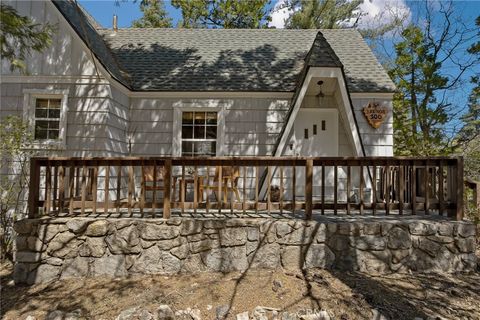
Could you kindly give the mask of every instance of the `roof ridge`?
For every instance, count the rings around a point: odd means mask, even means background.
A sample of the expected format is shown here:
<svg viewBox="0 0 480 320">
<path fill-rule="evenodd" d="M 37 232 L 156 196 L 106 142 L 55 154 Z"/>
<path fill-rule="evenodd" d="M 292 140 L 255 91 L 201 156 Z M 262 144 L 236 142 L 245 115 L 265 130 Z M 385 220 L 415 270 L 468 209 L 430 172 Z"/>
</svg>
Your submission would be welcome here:
<svg viewBox="0 0 480 320">
<path fill-rule="evenodd" d="M 339 58 L 321 31 L 318 31 L 314 41 L 305 59 L 307 65 L 311 67 L 339 67 L 343 68 L 343 65 Z"/>
<path fill-rule="evenodd" d="M 87 11 L 81 4 L 76 1 L 75 0 L 75 5 L 77 5 L 81 11 L 85 16 L 90 24 L 96 29 L 100 29 L 104 27 Z"/>
</svg>

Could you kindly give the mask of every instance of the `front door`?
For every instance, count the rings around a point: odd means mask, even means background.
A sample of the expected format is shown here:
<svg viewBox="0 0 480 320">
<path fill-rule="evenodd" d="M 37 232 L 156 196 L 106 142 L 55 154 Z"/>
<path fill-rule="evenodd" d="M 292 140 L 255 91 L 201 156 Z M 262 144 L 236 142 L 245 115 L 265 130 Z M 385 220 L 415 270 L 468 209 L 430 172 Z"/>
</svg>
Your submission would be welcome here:
<svg viewBox="0 0 480 320">
<path fill-rule="evenodd" d="M 338 111 L 335 109 L 311 109 L 305 108 L 299 110 L 294 123 L 294 145 L 293 149 L 296 156 L 311 157 L 334 157 L 338 156 Z M 303 168 L 298 168 L 297 173 L 296 194 L 300 197 L 304 197 L 305 183 L 305 172 Z M 314 168 L 313 183 L 313 193 L 315 199 L 321 194 L 321 168 Z M 331 186 L 333 182 L 333 168 L 326 167 L 326 195 L 328 199 L 332 193 Z"/>
<path fill-rule="evenodd" d="M 294 147 L 295 155 L 309 157 L 334 156 L 338 156 L 338 113 L 336 109 L 305 109 L 300 109 L 294 123 Z"/>
</svg>

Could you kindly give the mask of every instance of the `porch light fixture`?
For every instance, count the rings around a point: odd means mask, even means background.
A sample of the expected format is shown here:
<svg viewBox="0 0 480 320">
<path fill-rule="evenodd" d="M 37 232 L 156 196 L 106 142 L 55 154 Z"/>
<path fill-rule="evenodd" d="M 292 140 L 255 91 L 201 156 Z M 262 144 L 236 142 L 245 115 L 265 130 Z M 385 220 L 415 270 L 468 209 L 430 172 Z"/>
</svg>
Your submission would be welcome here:
<svg viewBox="0 0 480 320">
<path fill-rule="evenodd" d="M 316 96 L 318 100 L 318 104 L 320 107 L 321 102 L 321 98 L 323 98 L 325 96 L 322 90 L 322 87 L 321 86 L 323 85 L 324 81 L 320 80 L 317 83 L 317 84 L 319 87 L 319 92 Z"/>
</svg>

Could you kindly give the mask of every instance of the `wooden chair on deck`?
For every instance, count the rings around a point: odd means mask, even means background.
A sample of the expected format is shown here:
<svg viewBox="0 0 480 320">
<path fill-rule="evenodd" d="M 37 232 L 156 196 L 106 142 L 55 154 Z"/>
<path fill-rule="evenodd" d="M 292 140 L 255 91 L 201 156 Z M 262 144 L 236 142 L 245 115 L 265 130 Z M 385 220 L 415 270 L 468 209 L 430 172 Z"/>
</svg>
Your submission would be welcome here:
<svg viewBox="0 0 480 320">
<path fill-rule="evenodd" d="M 238 188 L 238 183 L 240 176 L 240 168 L 235 166 L 222 166 L 222 185 L 221 185 L 224 201 L 226 204 L 227 200 L 227 195 L 232 192 L 234 193 L 237 201 L 240 201 L 240 194 Z M 199 189 L 200 197 L 203 202 L 203 192 L 205 191 L 212 190 L 218 202 L 219 198 L 217 194 L 219 186 L 220 166 L 216 166 L 214 179 L 212 184 L 210 184 L 210 180 L 208 176 L 204 177 L 200 180 Z M 207 195 L 208 198 L 208 192 Z"/>
<path fill-rule="evenodd" d="M 164 176 L 165 170 L 164 172 L 164 167 L 160 166 L 156 166 L 156 174 L 155 171 L 154 166 L 142 166 L 142 172 L 141 195 L 142 198 L 146 196 L 146 191 L 160 191 L 164 192 L 165 190 Z"/>
</svg>

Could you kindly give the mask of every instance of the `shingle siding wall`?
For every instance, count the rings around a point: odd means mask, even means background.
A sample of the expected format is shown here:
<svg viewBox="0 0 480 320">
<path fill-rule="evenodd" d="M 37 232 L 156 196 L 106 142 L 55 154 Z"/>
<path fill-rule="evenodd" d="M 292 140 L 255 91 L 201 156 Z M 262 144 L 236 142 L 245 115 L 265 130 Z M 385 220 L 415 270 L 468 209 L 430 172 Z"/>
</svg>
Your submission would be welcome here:
<svg viewBox="0 0 480 320">
<path fill-rule="evenodd" d="M 149 99 L 131 98 L 130 113 L 129 114 L 130 118 L 129 133 L 132 137 L 132 144 L 131 146 L 132 154 L 139 156 L 172 155 L 173 109 L 173 103 L 177 100 L 173 99 Z"/>
<path fill-rule="evenodd" d="M 130 98 L 118 89 L 112 86 L 110 89 L 111 104 L 109 110 L 108 116 L 106 120 L 106 126 L 107 128 L 106 133 L 108 140 L 108 144 L 106 148 L 108 156 L 120 156 L 129 154 L 128 144 L 128 140 L 127 136 L 129 131 L 129 126 Z"/>
<path fill-rule="evenodd" d="M 353 98 L 352 101 L 359 129 L 360 135 L 361 135 L 365 150 L 367 156 L 393 156 L 393 108 L 391 99 L 365 98 Z M 363 113 L 363 107 L 367 106 L 369 102 L 377 102 L 381 105 L 387 107 L 388 111 L 386 119 L 378 129 L 371 127 L 368 123 Z"/>
<path fill-rule="evenodd" d="M 51 90 L 49 89 L 62 90 L 69 90 L 67 118 L 67 138 L 65 150 L 52 151 L 38 150 L 39 155 L 62 156 L 103 156 L 105 151 L 107 150 L 108 140 L 110 134 L 107 129 L 107 120 L 109 116 L 112 102 L 108 92 L 109 85 L 100 85 L 96 84 L 90 85 L 52 84 L 38 84 L 2 83 L 1 87 L 2 93 L 1 93 L 0 116 L 2 120 L 9 115 L 15 115 L 19 117 L 23 117 L 24 104 L 24 97 L 23 90 L 28 89 Z"/>
<path fill-rule="evenodd" d="M 172 98 L 156 99 L 132 98 L 130 116 L 130 130 L 133 137 L 132 150 L 133 155 L 143 155 L 147 156 L 172 154 L 172 140 L 174 115 L 174 107 L 180 107 L 194 104 L 199 106 L 206 105 L 224 105 L 223 113 L 225 121 L 223 132 L 224 145 L 223 154 L 229 156 L 258 156 L 271 155 L 276 140 L 281 130 L 284 119 L 288 110 L 289 100 L 275 99 L 242 98 L 228 99 L 186 99 Z"/>
<path fill-rule="evenodd" d="M 17 83 L 10 82 L 1 84 L 2 88 L 0 110 L 0 118 L 12 114 L 22 116 L 23 112 L 24 97 L 23 90 L 28 89 L 55 90 L 69 89 L 67 121 L 67 134 L 66 149 L 59 151 L 49 151 L 47 155 L 76 156 L 113 156 L 127 153 L 126 133 L 128 126 L 128 111 L 130 102 L 128 97 L 110 84 L 99 72 L 92 59 L 92 53 L 88 51 L 74 32 L 70 30 L 69 25 L 50 1 L 7 1 L 6 3 L 15 8 L 19 14 L 31 17 L 37 23 L 42 23 L 46 21 L 56 26 L 57 30 L 52 39 L 52 45 L 41 53 L 33 53 L 26 61 L 28 75 L 34 83 L 27 84 L 20 78 Z M 2 75 L 4 79 L 11 75 L 21 75 L 18 71 L 11 72 L 6 61 L 2 61 Z"/>
<path fill-rule="evenodd" d="M 66 148 L 63 150 L 51 150 L 41 149 L 35 150 L 35 156 L 91 157 L 96 156 L 118 155 L 111 152 L 110 146 L 112 142 L 111 136 L 113 131 L 107 125 L 110 114 L 111 106 L 113 102 L 109 94 L 109 85 L 90 84 L 86 85 L 60 84 L 41 84 L 1 83 L 0 121 L 9 115 L 14 115 L 23 118 L 24 102 L 23 89 L 41 89 L 69 90 L 67 118 L 67 123 Z M 2 169 L 0 174 L 4 175 L 8 173 L 11 175 L 19 164 L 13 162 L 11 167 Z M 100 176 L 104 175 L 100 172 Z"/>
<path fill-rule="evenodd" d="M 232 99 L 232 103 L 225 109 L 225 155 L 234 156 L 264 156 L 272 154 L 277 137 L 280 133 L 288 111 L 290 101 L 286 100 L 244 98 L 246 99 Z"/>
<path fill-rule="evenodd" d="M 91 59 L 91 53 L 82 49 L 85 47 L 78 41 L 76 41 L 76 35 L 69 31 L 69 25 L 63 18 L 50 1 L 1 1 L 16 9 L 20 15 L 29 16 L 37 23 L 43 23 L 46 21 L 55 26 L 57 31 L 52 40 L 52 45 L 41 53 L 32 52 L 32 56 L 28 59 L 27 70 L 30 75 L 60 75 L 77 76 L 81 75 L 86 76 L 93 76 L 97 75 L 97 71 Z M 2 74 L 10 74 L 9 65 L 4 61 L 2 61 Z M 13 74 L 20 74 L 16 70 Z"/>
</svg>

